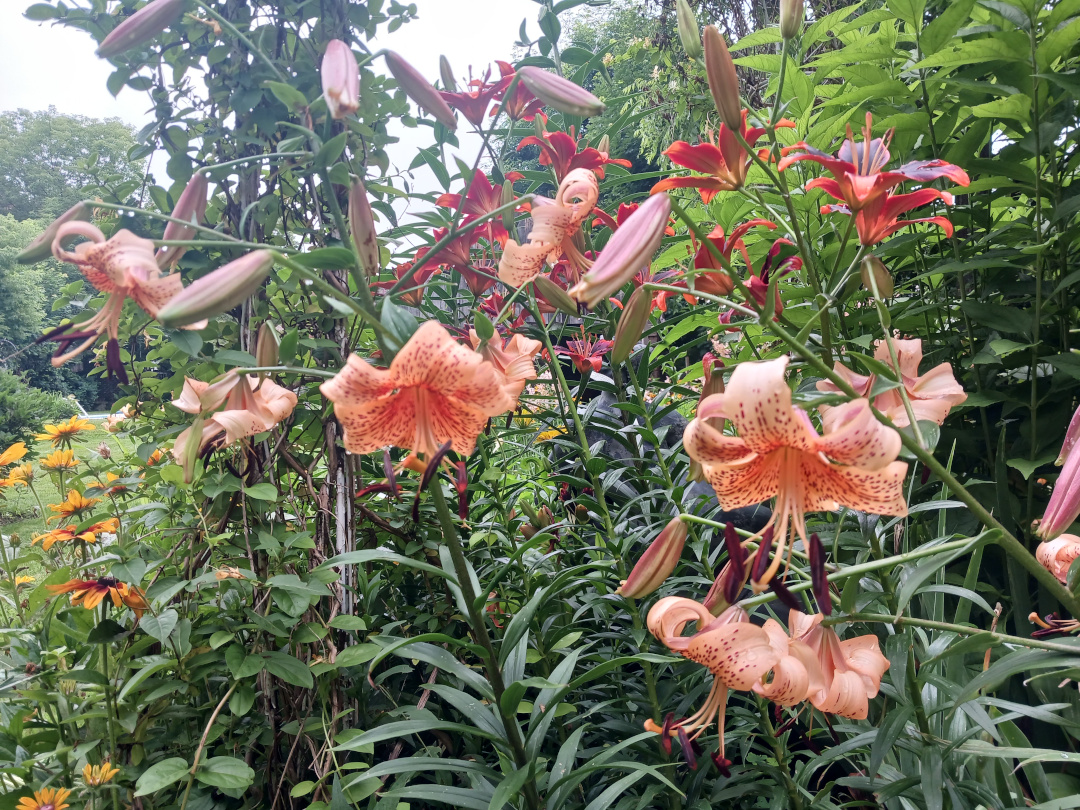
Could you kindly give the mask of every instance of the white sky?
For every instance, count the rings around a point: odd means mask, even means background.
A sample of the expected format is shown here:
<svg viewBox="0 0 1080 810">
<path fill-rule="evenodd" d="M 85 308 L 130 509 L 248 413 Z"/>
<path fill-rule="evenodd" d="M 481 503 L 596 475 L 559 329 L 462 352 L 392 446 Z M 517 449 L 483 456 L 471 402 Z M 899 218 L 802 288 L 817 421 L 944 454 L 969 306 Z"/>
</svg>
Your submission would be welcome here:
<svg viewBox="0 0 1080 810">
<path fill-rule="evenodd" d="M 21 14 L 34 0 L 0 0 L 0 111 L 18 109 L 43 110 L 54 105 L 59 112 L 100 118 L 117 117 L 138 128 L 148 122 L 149 96 L 126 88 L 114 99 L 104 85 L 112 69 L 108 61 L 96 57 L 92 38 L 78 30 L 27 20 Z M 439 54 L 446 54 L 458 78 L 467 75 L 470 63 L 477 74 L 496 59 L 509 61 L 522 19 L 528 19 L 531 37 L 539 35 L 536 21 L 540 7 L 534 0 L 415 0 L 419 18 L 377 41 L 374 47 L 387 47 L 397 51 L 432 81 L 439 78 Z M 428 145 L 429 128 L 417 131 L 403 130 L 396 133 L 403 141 L 390 149 L 393 161 L 405 168 L 411 160 L 417 146 Z M 481 142 L 477 136 L 464 137 L 468 123 L 459 115 L 460 156 L 471 165 Z M 427 177 L 417 172 L 417 185 L 422 191 L 435 186 L 426 167 Z M 167 186 L 169 180 L 162 176 L 157 181 Z"/>
</svg>

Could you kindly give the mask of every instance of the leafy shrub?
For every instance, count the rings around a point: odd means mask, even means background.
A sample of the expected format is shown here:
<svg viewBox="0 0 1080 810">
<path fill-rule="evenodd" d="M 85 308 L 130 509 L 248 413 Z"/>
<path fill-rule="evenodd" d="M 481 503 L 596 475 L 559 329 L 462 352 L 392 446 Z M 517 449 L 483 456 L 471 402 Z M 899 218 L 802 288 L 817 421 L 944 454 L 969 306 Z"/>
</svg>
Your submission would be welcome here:
<svg viewBox="0 0 1080 810">
<path fill-rule="evenodd" d="M 17 376 L 5 371 L 0 371 L 0 446 L 5 447 L 20 441 L 32 443 L 34 434 L 39 432 L 43 423 L 62 420 L 76 414 L 79 410 L 71 401 L 57 394 L 43 391 L 28 386 Z"/>
</svg>

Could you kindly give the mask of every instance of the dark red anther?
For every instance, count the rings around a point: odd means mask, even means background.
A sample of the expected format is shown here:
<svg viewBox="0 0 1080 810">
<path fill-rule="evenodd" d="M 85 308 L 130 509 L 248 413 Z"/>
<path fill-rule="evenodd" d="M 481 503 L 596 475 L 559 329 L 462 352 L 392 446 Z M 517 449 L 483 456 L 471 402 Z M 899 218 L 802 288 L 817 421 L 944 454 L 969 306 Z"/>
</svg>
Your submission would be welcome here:
<svg viewBox="0 0 1080 810">
<path fill-rule="evenodd" d="M 697 760 L 692 743 L 683 727 L 679 726 L 676 731 L 681 748 L 684 756 L 691 769 L 696 770 L 697 766 Z"/>
<path fill-rule="evenodd" d="M 811 533 L 807 545 L 812 587 L 819 609 L 826 617 L 832 614 L 832 606 L 825 569 L 825 552 L 818 533 Z"/>
<path fill-rule="evenodd" d="M 376 483 L 363 488 L 356 493 L 355 497 L 360 498 L 370 494 L 385 492 L 391 492 L 389 485 L 385 483 Z"/>
<path fill-rule="evenodd" d="M 108 373 L 113 376 L 121 383 L 125 384 L 129 381 L 120 353 L 120 348 L 118 340 L 110 338 L 106 345 L 106 365 Z"/>
<path fill-rule="evenodd" d="M 730 768 L 732 764 L 731 760 L 724 758 L 718 753 L 711 754 L 711 757 L 713 762 L 723 777 L 730 778 L 731 774 Z"/>
<path fill-rule="evenodd" d="M 769 584 L 770 588 L 784 605 L 793 610 L 801 610 L 805 607 L 791 592 L 778 577 L 773 577 Z"/>
<path fill-rule="evenodd" d="M 420 480 L 419 488 L 422 492 L 428 486 L 437 473 L 439 467 L 451 448 L 451 441 L 448 440 L 435 451 L 430 459 L 425 459 L 426 466 Z"/>
<path fill-rule="evenodd" d="M 469 501 L 467 492 L 468 484 L 467 470 L 465 460 L 457 461 L 456 470 L 455 485 L 458 495 L 458 506 L 459 518 L 463 521 L 468 520 L 469 506 Z"/>
<path fill-rule="evenodd" d="M 383 468 L 391 496 L 396 501 L 399 496 L 399 488 L 396 479 L 396 474 L 394 470 L 391 456 L 389 450 L 384 448 L 383 457 Z"/>
<path fill-rule="evenodd" d="M 773 531 L 772 527 L 767 527 L 761 538 L 757 552 L 752 566 L 751 577 L 754 582 L 760 581 L 768 567 L 770 555 L 773 543 Z"/>
<path fill-rule="evenodd" d="M 674 713 L 668 713 L 664 719 L 661 734 L 661 744 L 664 750 L 665 754 L 670 756 L 672 749 L 670 731 L 674 724 Z"/>
<path fill-rule="evenodd" d="M 929 467 L 924 466 L 921 475 L 921 485 L 925 485 L 929 480 L 931 475 L 931 471 Z"/>
<path fill-rule="evenodd" d="M 732 522 L 728 521 L 725 527 L 725 546 L 728 554 L 729 564 L 724 574 L 723 589 L 724 598 L 728 604 L 734 604 L 738 599 L 743 587 L 746 570 L 746 552 Z"/>
</svg>

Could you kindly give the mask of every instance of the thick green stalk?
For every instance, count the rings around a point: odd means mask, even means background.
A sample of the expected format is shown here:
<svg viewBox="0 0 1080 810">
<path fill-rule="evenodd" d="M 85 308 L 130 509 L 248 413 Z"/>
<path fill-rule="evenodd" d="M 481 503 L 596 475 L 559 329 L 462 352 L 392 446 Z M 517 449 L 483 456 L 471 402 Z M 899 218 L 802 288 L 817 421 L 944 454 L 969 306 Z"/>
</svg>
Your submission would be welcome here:
<svg viewBox="0 0 1080 810">
<path fill-rule="evenodd" d="M 1072 644 L 1031 639 L 982 629 L 975 627 L 941 622 L 904 616 L 895 616 L 882 614 L 855 613 L 843 615 L 835 615 L 825 619 L 823 624 L 827 626 L 831 625 L 858 622 L 891 624 L 898 627 L 906 626 L 917 627 L 970 636 L 986 634 L 1002 643 L 1036 649 L 1073 654 L 1080 652 L 1080 643 Z"/>
</svg>

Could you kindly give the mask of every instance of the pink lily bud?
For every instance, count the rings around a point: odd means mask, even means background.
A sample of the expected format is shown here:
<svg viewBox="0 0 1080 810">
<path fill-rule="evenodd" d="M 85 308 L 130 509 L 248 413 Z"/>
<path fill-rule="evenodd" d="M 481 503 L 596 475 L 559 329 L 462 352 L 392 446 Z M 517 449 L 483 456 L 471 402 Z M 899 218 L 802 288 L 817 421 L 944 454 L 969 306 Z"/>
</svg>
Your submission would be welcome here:
<svg viewBox="0 0 1080 810">
<path fill-rule="evenodd" d="M 708 84 L 717 110 L 723 122 L 730 131 L 739 132 L 742 127 L 742 108 L 740 99 L 738 79 L 733 61 L 723 37 L 715 26 L 710 25 L 705 28 L 704 37 L 704 54 Z"/>
<path fill-rule="evenodd" d="M 635 289 L 620 316 L 614 337 L 611 358 L 612 364 L 620 364 L 626 361 L 649 321 L 651 309 L 651 293 L 640 287 Z"/>
<path fill-rule="evenodd" d="M 1080 435 L 1080 409 L 1078 409 L 1070 423 L 1057 463 L 1063 465 L 1045 512 L 1036 532 L 1041 540 L 1051 540 L 1062 534 L 1080 515 L 1080 452 L 1076 452 L 1076 443 Z"/>
<path fill-rule="evenodd" d="M 688 534 L 688 528 L 681 518 L 677 517 L 670 521 L 665 528 L 646 550 L 635 565 L 628 578 L 621 584 L 616 593 L 628 598 L 641 598 L 654 592 L 673 572 L 681 556 L 684 544 Z"/>
<path fill-rule="evenodd" d="M 265 321 L 260 327 L 257 338 L 255 356 L 257 365 L 261 367 L 271 367 L 279 364 L 279 341 L 277 332 L 274 325 L 271 321 Z"/>
<path fill-rule="evenodd" d="M 426 110 L 441 124 L 451 130 L 456 130 L 457 121 L 450 107 L 435 89 L 415 68 L 396 53 L 391 51 L 385 54 L 386 64 L 394 78 L 410 99 Z"/>
<path fill-rule="evenodd" d="M 780 0 L 779 25 L 782 37 L 786 39 L 792 39 L 800 33 L 803 23 L 805 11 L 805 0 Z"/>
<path fill-rule="evenodd" d="M 21 264 L 32 264 L 43 260 L 52 256 L 52 244 L 61 226 L 67 222 L 76 221 L 90 221 L 92 213 L 91 209 L 83 202 L 79 202 L 55 220 L 37 237 L 16 256 L 16 261 Z"/>
<path fill-rule="evenodd" d="M 861 261 L 861 277 L 863 286 L 873 294 L 875 288 L 882 299 L 891 298 L 894 293 L 894 282 L 886 266 L 876 256 L 868 255 Z"/>
<path fill-rule="evenodd" d="M 240 304 L 255 292 L 269 273 L 274 263 L 274 253 L 268 250 L 258 250 L 247 254 L 215 270 L 187 287 L 158 312 L 158 319 L 163 325 L 173 328 L 182 327 L 225 312 Z"/>
<path fill-rule="evenodd" d="M 189 429 L 189 440 L 183 443 L 178 459 L 183 471 L 183 482 L 189 484 L 193 482 L 196 463 L 199 457 L 202 442 L 197 439 L 203 434 L 204 417 L 198 413 Z"/>
<path fill-rule="evenodd" d="M 647 265 L 663 238 L 670 211 L 670 201 L 666 193 L 661 192 L 650 196 L 626 221 L 612 236 L 587 274 L 569 291 L 570 297 L 592 309 L 600 301 L 610 297 Z"/>
<path fill-rule="evenodd" d="M 103 58 L 111 58 L 152 40 L 179 19 L 186 0 L 152 0 L 119 25 L 102 41 L 97 50 L 97 55 Z"/>
<path fill-rule="evenodd" d="M 172 218 L 201 224 L 204 218 L 208 201 L 208 180 L 203 173 L 195 173 L 181 194 L 172 213 Z M 187 250 L 185 246 L 163 246 L 157 250 L 155 258 L 159 267 L 163 269 L 175 265 Z M 192 240 L 197 232 L 193 227 L 169 221 L 163 235 L 163 240 Z"/>
<path fill-rule="evenodd" d="M 521 67 L 518 72 L 521 82 L 538 98 L 546 105 L 567 114 L 585 117 L 601 114 L 606 107 L 596 96 L 575 83 L 535 66 Z"/>
<path fill-rule="evenodd" d="M 374 220 L 372 210 L 365 187 L 359 178 L 353 178 L 349 193 L 348 216 L 353 243 L 365 272 L 370 276 L 377 275 L 381 268 L 381 264 Z"/>
<path fill-rule="evenodd" d="M 323 93 L 329 112 L 334 119 L 341 119 L 355 112 L 359 106 L 359 68 L 354 54 L 347 44 L 340 40 L 334 39 L 329 42 L 321 63 L 321 74 Z"/>
</svg>

